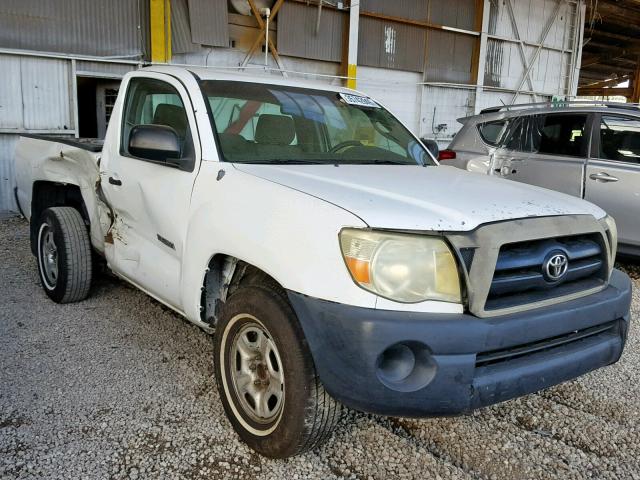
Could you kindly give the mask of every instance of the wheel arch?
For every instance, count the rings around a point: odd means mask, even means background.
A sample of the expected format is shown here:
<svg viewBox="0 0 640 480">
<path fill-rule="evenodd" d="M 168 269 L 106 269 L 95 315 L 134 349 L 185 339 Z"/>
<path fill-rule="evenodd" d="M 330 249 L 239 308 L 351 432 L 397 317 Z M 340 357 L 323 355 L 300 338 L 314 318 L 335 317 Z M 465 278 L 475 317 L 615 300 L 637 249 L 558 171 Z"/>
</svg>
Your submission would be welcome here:
<svg viewBox="0 0 640 480">
<path fill-rule="evenodd" d="M 257 283 L 270 285 L 284 290 L 280 282 L 263 269 L 251 263 L 228 254 L 216 253 L 210 257 L 203 274 L 200 304 L 200 320 L 214 328 L 219 318 L 220 311 L 227 298 L 242 284 Z"/>
</svg>

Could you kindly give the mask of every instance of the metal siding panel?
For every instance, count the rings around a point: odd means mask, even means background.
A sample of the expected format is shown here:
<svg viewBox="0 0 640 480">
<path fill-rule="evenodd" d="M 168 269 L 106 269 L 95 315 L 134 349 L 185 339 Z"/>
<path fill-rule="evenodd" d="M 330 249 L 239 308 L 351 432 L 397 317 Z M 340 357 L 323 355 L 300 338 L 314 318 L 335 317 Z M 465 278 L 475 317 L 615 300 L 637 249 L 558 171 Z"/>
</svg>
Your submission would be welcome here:
<svg viewBox="0 0 640 480">
<path fill-rule="evenodd" d="M 85 61 L 77 61 L 76 68 L 78 72 L 101 75 L 112 75 L 117 78 L 121 77 L 127 73 L 138 68 L 134 65 L 112 63 Z"/>
<path fill-rule="evenodd" d="M 138 3 L 147 0 L 112 0 L 108 2 L 88 2 L 84 0 L 55 0 L 41 1 L 3 0 L 0 4 L 0 46 L 9 48 L 100 56 L 138 56 L 142 54 L 142 34 L 140 28 L 140 7 Z"/>
<path fill-rule="evenodd" d="M 172 43 L 171 48 L 173 53 L 187 53 L 199 50 L 200 46 L 192 42 L 192 38 L 191 29 L 189 23 L 189 13 L 187 4 L 187 0 L 172 0 L 171 5 L 171 29 Z"/>
<path fill-rule="evenodd" d="M 70 78 L 70 62 L 66 60 L 32 57 L 23 57 L 7 55 L 0 55 L 0 68 L 3 72 L 3 80 L 0 84 L 0 128 L 31 129 L 72 129 L 70 111 L 69 84 Z"/>
<path fill-rule="evenodd" d="M 18 128 L 22 127 L 23 121 L 23 117 L 20 57 L 8 55 L 0 55 L 0 69 L 3 73 L 0 83 L 0 128 Z"/>
<path fill-rule="evenodd" d="M 0 134 L 0 211 L 17 211 L 17 207 L 14 198 L 15 176 L 14 158 L 15 146 L 18 139 L 18 135 L 14 135 Z"/>
<path fill-rule="evenodd" d="M 340 62 L 342 58 L 342 46 L 343 42 L 345 13 L 328 9 L 322 9 L 320 27 L 317 35 L 315 34 L 316 28 L 318 9 L 295 3 L 284 3 L 278 15 L 278 23 L 277 36 L 278 50 L 280 54 L 326 61 Z"/>
<path fill-rule="evenodd" d="M 432 81 L 458 83 L 471 83 L 471 67 L 476 38 L 465 35 L 452 32 L 431 30 L 428 34 L 427 41 L 427 54 L 426 77 L 427 81 Z"/>
<path fill-rule="evenodd" d="M 429 3 L 429 22 L 457 28 L 469 30 L 474 30 L 475 24 L 475 16 L 476 4 L 475 0 L 431 0 Z"/>
<path fill-rule="evenodd" d="M 384 0 L 361 0 L 360 6 L 361 10 L 377 13 L 385 15 L 422 21 L 427 20 L 429 6 L 429 2 L 424 0 L 396 0 L 392 1 Z"/>
<path fill-rule="evenodd" d="M 361 17 L 359 29 L 358 63 L 363 65 L 393 69 L 419 72 L 424 69 L 425 30 L 421 27 L 413 26 L 366 17 Z"/>
<path fill-rule="evenodd" d="M 214 46 L 228 47 L 229 43 L 228 15 L 227 0 L 188 0 L 189 15 L 191 30 L 191 39 L 193 43 Z"/>
<path fill-rule="evenodd" d="M 70 65 L 69 61 L 44 58 L 25 57 L 21 59 L 21 81 L 23 112 L 23 129 L 71 129 L 69 88 L 70 74 L 69 69 Z"/>
</svg>

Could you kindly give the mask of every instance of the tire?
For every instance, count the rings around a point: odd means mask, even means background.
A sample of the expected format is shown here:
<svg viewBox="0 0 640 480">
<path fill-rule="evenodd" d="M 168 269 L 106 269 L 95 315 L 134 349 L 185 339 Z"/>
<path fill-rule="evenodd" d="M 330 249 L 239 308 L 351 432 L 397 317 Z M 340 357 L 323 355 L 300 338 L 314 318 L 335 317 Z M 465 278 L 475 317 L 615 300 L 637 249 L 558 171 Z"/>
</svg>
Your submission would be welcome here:
<svg viewBox="0 0 640 480">
<path fill-rule="evenodd" d="M 216 329 L 214 344 L 215 372 L 219 393 L 226 413 L 236 431 L 245 443 L 262 455 L 273 458 L 286 458 L 317 447 L 328 439 L 340 417 L 341 405 L 326 393 L 316 373 L 314 364 L 299 322 L 282 289 L 267 285 L 241 286 L 229 297 L 222 310 Z M 251 381 L 245 387 L 247 372 Z M 265 349 L 259 349 L 260 344 L 267 345 Z M 263 382 L 256 387 L 255 380 Z M 282 392 L 278 400 L 278 389 Z M 262 337 L 257 336 L 262 330 Z"/>
<path fill-rule="evenodd" d="M 85 299 L 89 294 L 93 273 L 92 252 L 87 228 L 81 215 L 77 210 L 71 207 L 54 207 L 46 209 L 42 214 L 37 229 L 37 259 L 39 275 L 43 288 L 48 296 L 57 303 L 66 303 L 75 302 Z"/>
</svg>

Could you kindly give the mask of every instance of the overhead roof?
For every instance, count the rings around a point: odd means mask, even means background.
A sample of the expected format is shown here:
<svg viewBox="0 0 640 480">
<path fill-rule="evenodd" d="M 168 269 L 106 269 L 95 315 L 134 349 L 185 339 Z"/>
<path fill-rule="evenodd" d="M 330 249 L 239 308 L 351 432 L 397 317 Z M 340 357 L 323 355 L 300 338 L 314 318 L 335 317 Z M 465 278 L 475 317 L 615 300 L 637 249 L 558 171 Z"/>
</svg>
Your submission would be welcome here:
<svg viewBox="0 0 640 480">
<path fill-rule="evenodd" d="M 630 83 L 628 88 L 610 92 L 611 95 L 623 95 L 637 102 L 640 94 L 640 72 L 639 68 L 640 48 L 640 0 L 589 0 L 587 4 L 580 77 L 578 94 L 598 96 L 607 93 L 602 89 L 613 87 L 629 79 Z"/>
</svg>

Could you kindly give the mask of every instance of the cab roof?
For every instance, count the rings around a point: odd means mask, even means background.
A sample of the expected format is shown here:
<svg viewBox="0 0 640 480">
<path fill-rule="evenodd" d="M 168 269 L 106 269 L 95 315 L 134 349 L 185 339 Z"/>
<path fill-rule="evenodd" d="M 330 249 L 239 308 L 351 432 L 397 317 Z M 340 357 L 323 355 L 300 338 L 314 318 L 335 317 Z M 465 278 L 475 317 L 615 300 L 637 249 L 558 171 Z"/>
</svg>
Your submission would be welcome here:
<svg viewBox="0 0 640 480">
<path fill-rule="evenodd" d="M 276 70 L 267 71 L 249 67 L 244 71 L 239 71 L 231 69 L 223 69 L 211 67 L 160 65 L 155 65 L 142 68 L 141 71 L 152 71 L 158 73 L 165 73 L 182 79 L 185 75 L 194 75 L 201 80 L 218 80 L 256 83 L 296 87 L 335 92 L 356 93 L 366 96 L 366 94 L 338 85 L 331 84 L 314 80 L 302 79 L 296 74 L 291 74 L 297 76 L 285 78 Z M 338 79 L 333 79 L 333 81 L 338 81 Z"/>
</svg>

